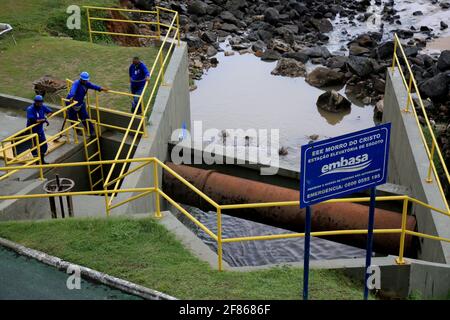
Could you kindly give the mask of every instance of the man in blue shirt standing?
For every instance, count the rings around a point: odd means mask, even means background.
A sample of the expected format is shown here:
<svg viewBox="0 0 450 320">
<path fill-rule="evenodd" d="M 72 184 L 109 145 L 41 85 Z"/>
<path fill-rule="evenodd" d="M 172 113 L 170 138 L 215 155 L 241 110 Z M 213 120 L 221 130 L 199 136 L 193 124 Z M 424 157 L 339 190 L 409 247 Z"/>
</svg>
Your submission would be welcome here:
<svg viewBox="0 0 450 320">
<path fill-rule="evenodd" d="M 139 57 L 134 57 L 131 65 L 129 68 L 129 73 L 131 88 L 131 93 L 135 95 L 141 95 L 145 86 L 146 82 L 150 80 L 150 73 L 146 65 L 142 62 L 141 62 Z M 133 114 L 139 101 L 139 97 L 134 97 L 131 111 Z M 138 113 L 140 115 L 142 111 L 141 107 L 143 103 L 139 106 Z"/>
<path fill-rule="evenodd" d="M 36 126 L 32 128 L 32 132 L 38 134 L 39 144 L 40 144 L 46 141 L 46 138 L 44 130 L 44 122 L 48 127 L 49 123 L 46 116 L 51 115 L 52 111 L 49 107 L 43 104 L 44 100 L 41 95 L 37 95 L 34 99 L 34 103 L 27 108 L 27 127 L 37 124 Z M 47 164 L 44 158 L 45 154 L 49 148 L 46 142 L 45 144 L 41 145 L 40 150 L 42 164 Z M 33 156 L 36 157 L 38 156 L 38 149 L 32 151 Z"/>
<path fill-rule="evenodd" d="M 68 110 L 68 116 L 70 120 L 76 121 L 81 120 L 85 128 L 87 128 L 87 120 L 90 119 L 86 108 L 85 97 L 89 89 L 95 90 L 100 92 L 103 91 L 107 92 L 109 90 L 107 88 L 103 88 L 90 82 L 89 83 L 90 75 L 86 72 L 82 72 L 80 75 L 80 79 L 75 81 L 72 85 L 71 89 L 66 99 L 70 100 L 69 104 L 73 102 L 73 101 L 77 101 L 77 104 Z M 95 131 L 93 126 L 91 122 L 89 122 L 89 128 L 91 136 L 95 136 Z"/>
</svg>

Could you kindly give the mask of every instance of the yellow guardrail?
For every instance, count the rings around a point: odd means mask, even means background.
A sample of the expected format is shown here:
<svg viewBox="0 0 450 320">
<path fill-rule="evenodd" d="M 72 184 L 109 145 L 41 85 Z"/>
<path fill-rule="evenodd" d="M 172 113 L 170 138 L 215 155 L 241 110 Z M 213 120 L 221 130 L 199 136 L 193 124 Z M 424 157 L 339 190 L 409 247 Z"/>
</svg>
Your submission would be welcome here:
<svg viewBox="0 0 450 320">
<path fill-rule="evenodd" d="M 432 175 L 434 175 L 436 183 L 447 211 L 450 212 L 448 202 L 441 182 L 441 178 L 438 172 L 434 161 L 437 153 L 437 159 L 443 171 L 445 184 L 450 187 L 450 177 L 448 169 L 434 133 L 433 127 L 431 124 L 428 116 L 416 81 L 406 54 L 400 41 L 399 37 L 395 33 L 394 38 L 394 51 L 391 72 L 394 73 L 396 66 L 400 74 L 403 83 L 407 91 L 407 100 L 406 105 L 403 111 L 407 113 L 413 113 L 421 136 L 421 139 L 427 153 L 429 160 L 429 166 L 426 181 L 428 183 L 432 183 L 433 181 Z M 426 123 L 426 127 L 429 132 L 432 141 L 428 141 L 425 135 L 416 110 L 414 106 L 413 93 L 417 95 L 419 105 Z M 406 67 L 407 74 L 402 70 L 402 61 Z M 398 59 L 400 55 L 402 60 Z M 432 146 L 428 146 L 430 142 Z"/>
<path fill-rule="evenodd" d="M 149 113 L 158 88 L 161 83 L 164 84 L 164 72 L 175 44 L 180 45 L 180 34 L 179 15 L 177 11 L 172 10 L 160 7 L 156 7 L 154 11 L 146 11 L 115 8 L 109 8 L 85 6 L 87 11 L 89 32 L 91 43 L 93 40 L 92 34 L 105 34 L 115 36 L 124 36 L 150 38 L 154 38 L 161 41 L 160 47 L 150 71 L 150 80 L 146 82 L 144 89 L 138 101 L 137 106 L 133 114 L 127 114 L 130 118 L 129 124 L 127 128 L 120 128 L 124 132 L 124 136 L 116 154 L 115 160 L 119 160 L 126 144 L 128 139 L 131 139 L 131 146 L 134 146 L 142 133 L 144 137 L 148 137 L 146 120 Z M 154 36 L 150 35 L 141 35 L 99 31 L 93 30 L 91 21 L 96 21 L 115 22 L 133 24 L 140 23 L 156 26 L 156 33 Z M 101 17 L 95 17 L 92 13 L 96 10 L 109 12 L 116 11 L 124 13 L 143 13 L 151 15 L 150 20 L 137 20 L 117 19 Z M 117 178 L 112 179 L 112 175 L 118 163 L 113 163 L 108 173 L 104 182 L 104 189 L 111 188 L 116 191 L 126 176 L 126 163 L 121 164 L 120 172 Z M 117 205 L 112 203 L 117 193 L 105 194 L 108 215 Z M 97 120 L 101 126 L 106 126 L 101 122 L 99 112 L 98 99 L 96 99 Z M 124 159 L 128 159 L 132 156 L 133 148 L 130 147 Z M 170 23 L 163 23 L 162 14 L 168 15 Z M 136 122 L 138 120 L 137 128 L 132 129 Z M 120 129 L 118 128 L 105 125 L 113 129 Z M 141 114 L 137 115 L 140 108 Z M 157 18 L 153 22 L 151 18 Z M 163 37 L 163 31 L 165 31 L 165 35 Z"/>
<path fill-rule="evenodd" d="M 30 199 L 63 196 L 98 195 L 105 195 L 105 200 L 108 195 L 123 193 L 138 193 L 108 208 L 116 208 L 130 202 L 151 194 L 155 195 L 155 216 L 161 219 L 160 196 L 181 212 L 215 241 L 217 242 L 218 260 L 218 269 L 223 271 L 223 244 L 244 241 L 255 241 L 300 238 L 306 235 L 302 233 L 294 233 L 225 238 L 222 235 L 222 215 L 224 210 L 228 210 L 283 206 L 292 206 L 299 207 L 299 201 L 294 201 L 225 205 L 219 204 L 190 183 L 158 159 L 150 156 L 150 158 L 109 160 L 43 165 L 37 165 L 31 164 L 26 167 L 20 166 L 11 166 L 0 168 L 0 171 L 6 171 L 38 169 L 87 166 L 137 163 L 139 165 L 131 171 L 126 173 L 126 177 L 153 164 L 152 174 L 154 183 L 148 187 L 123 189 L 117 188 L 109 190 L 84 191 L 52 194 L 38 194 L 20 195 L 0 196 L 0 201 L 14 199 Z M 217 217 L 217 235 L 213 232 L 163 191 L 159 184 L 159 169 L 165 170 L 206 201 L 216 209 Z M 450 239 L 406 229 L 409 203 L 425 207 L 450 218 L 450 212 L 434 207 L 414 198 L 405 195 L 403 196 L 383 196 L 375 197 L 377 201 L 403 201 L 401 227 L 392 229 L 375 229 L 373 234 L 400 234 L 398 258 L 396 260 L 396 264 L 405 264 L 404 254 L 405 238 L 408 235 L 438 241 L 442 241 L 450 243 Z M 367 233 L 367 229 L 356 229 L 354 230 L 336 230 L 311 232 L 311 236 L 320 237 L 346 235 L 362 235 Z M 355 203 L 370 202 L 370 197 L 361 197 L 329 200 L 325 203 L 335 203 L 350 202 Z"/>
</svg>

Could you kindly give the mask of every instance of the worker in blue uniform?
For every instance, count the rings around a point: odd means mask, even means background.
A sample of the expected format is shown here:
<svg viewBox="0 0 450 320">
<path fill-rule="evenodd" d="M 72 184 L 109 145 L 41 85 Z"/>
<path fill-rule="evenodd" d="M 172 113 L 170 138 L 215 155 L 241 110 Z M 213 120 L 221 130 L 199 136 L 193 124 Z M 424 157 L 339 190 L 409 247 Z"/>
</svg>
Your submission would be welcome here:
<svg viewBox="0 0 450 320">
<path fill-rule="evenodd" d="M 140 96 L 142 93 L 146 83 L 150 78 L 150 73 L 146 65 L 141 61 L 139 57 L 134 57 L 131 65 L 129 68 L 129 73 L 131 88 L 131 92 L 132 94 Z M 131 111 L 133 114 L 139 101 L 139 97 L 134 97 Z M 142 110 L 142 103 L 138 109 L 138 114 L 141 114 Z"/>
<path fill-rule="evenodd" d="M 100 92 L 103 91 L 107 92 L 109 90 L 107 88 L 103 88 L 90 82 L 90 75 L 86 72 L 82 72 L 80 75 L 80 79 L 75 81 L 72 85 L 71 89 L 66 99 L 70 100 L 69 104 L 73 103 L 73 101 L 77 101 L 77 104 L 71 107 L 68 111 L 68 116 L 70 120 L 75 121 L 81 120 L 85 128 L 87 128 L 88 124 L 87 124 L 89 117 L 86 106 L 85 97 L 89 89 L 95 90 Z M 89 128 L 91 136 L 95 136 L 95 131 L 93 125 L 89 121 Z"/>
<path fill-rule="evenodd" d="M 27 127 L 37 124 L 32 128 L 32 132 L 38 134 L 39 144 L 40 144 L 46 141 L 46 138 L 44 130 L 44 122 L 48 127 L 49 123 L 46 117 L 52 114 L 52 110 L 48 106 L 44 105 L 44 100 L 41 95 L 37 95 L 34 99 L 34 103 L 26 109 L 27 115 Z M 41 144 L 40 151 L 42 164 L 47 164 L 44 157 L 48 149 L 47 143 Z M 34 157 L 38 157 L 38 150 L 36 149 L 32 151 Z"/>
</svg>

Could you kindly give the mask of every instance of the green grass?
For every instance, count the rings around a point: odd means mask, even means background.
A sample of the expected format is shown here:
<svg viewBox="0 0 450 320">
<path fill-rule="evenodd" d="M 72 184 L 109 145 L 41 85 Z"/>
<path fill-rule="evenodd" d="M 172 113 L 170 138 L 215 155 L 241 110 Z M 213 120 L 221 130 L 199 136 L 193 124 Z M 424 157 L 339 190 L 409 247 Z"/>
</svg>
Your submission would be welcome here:
<svg viewBox="0 0 450 320">
<path fill-rule="evenodd" d="M 247 272 L 235 272 L 227 271 L 221 272 L 211 269 L 209 265 L 194 256 L 162 226 L 152 219 L 109 218 L 111 219 L 77 219 L 34 222 L 8 222 L 0 223 L 0 236 L 69 261 L 79 264 L 161 291 L 179 298 L 190 299 L 301 299 L 302 269 L 282 267 L 266 270 Z M 311 270 L 310 295 L 312 299 L 362 299 L 362 286 L 356 284 L 339 272 L 327 270 Z"/>
<path fill-rule="evenodd" d="M 14 45 L 8 35 L 0 40 L 0 92 L 32 99 L 34 92 L 32 82 L 45 75 L 50 75 L 62 79 L 77 79 L 80 72 L 85 70 L 91 73 L 92 81 L 100 85 L 108 87 L 113 90 L 129 92 L 128 68 L 132 57 L 138 55 L 151 68 L 159 48 L 153 47 L 138 48 L 128 47 L 121 47 L 97 38 L 94 44 L 87 42 L 88 37 L 85 17 L 82 21 L 82 30 L 69 31 L 65 24 L 68 16 L 65 12 L 68 5 L 73 4 L 70 0 L 57 1 L 47 0 L 29 0 L 23 1 L 3 0 L 0 15 L 0 22 L 7 22 L 13 25 L 18 44 Z M 101 93 L 100 106 L 118 110 L 129 111 L 131 106 L 131 98 L 110 94 Z M 89 1 L 76 1 L 77 5 L 118 5 L 118 0 L 91 0 Z M 72 37 L 54 37 L 49 34 L 66 35 Z M 152 77 L 151 88 L 156 77 Z M 156 68 L 155 75 L 160 70 Z"/>
<path fill-rule="evenodd" d="M 45 75 L 50 75 L 62 79 L 77 79 L 82 70 L 90 71 L 92 82 L 108 87 L 113 90 L 129 92 L 128 68 L 134 55 L 139 55 L 143 61 L 147 62 L 150 68 L 157 53 L 157 48 L 151 47 L 141 48 L 123 47 L 100 44 L 95 44 L 63 38 L 44 36 L 33 36 L 35 37 L 21 39 L 16 46 L 10 46 L 0 53 L 0 84 L 1 92 L 27 98 L 31 98 L 34 94 L 32 82 Z M 130 107 L 130 99 L 126 97 L 102 93 L 100 102 L 102 106 L 115 109 L 128 111 Z"/>
<path fill-rule="evenodd" d="M 86 5 L 111 6 L 117 6 L 119 2 L 116 0 L 79 0 L 75 1 L 69 0 L 1 0 L 0 22 L 5 22 L 11 24 L 19 37 L 28 36 L 35 34 L 45 34 L 49 32 L 56 32 L 65 34 L 80 39 L 87 39 L 87 24 L 85 14 L 85 10 L 82 10 L 82 30 L 72 31 L 67 29 L 65 25 L 68 15 L 66 12 L 68 6 L 74 4 L 80 6 Z"/>
</svg>

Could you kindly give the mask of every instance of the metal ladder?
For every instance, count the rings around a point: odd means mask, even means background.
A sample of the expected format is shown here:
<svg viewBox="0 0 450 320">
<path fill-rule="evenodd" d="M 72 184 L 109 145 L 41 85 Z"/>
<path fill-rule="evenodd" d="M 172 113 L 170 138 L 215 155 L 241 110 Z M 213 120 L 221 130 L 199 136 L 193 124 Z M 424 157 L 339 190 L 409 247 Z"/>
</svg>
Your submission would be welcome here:
<svg viewBox="0 0 450 320">
<path fill-rule="evenodd" d="M 85 152 L 86 162 L 97 161 L 102 161 L 100 143 L 100 130 L 97 121 L 93 120 L 87 120 L 92 123 L 95 131 L 95 138 L 93 138 L 88 142 L 86 135 L 83 129 L 83 137 Z M 88 173 L 90 186 L 92 191 L 99 185 L 103 186 L 105 180 L 104 177 L 104 171 L 103 167 L 100 163 L 99 165 L 88 165 Z M 94 153 L 90 154 L 90 149 L 94 149 Z M 99 177 L 97 181 L 95 178 Z"/>
</svg>

